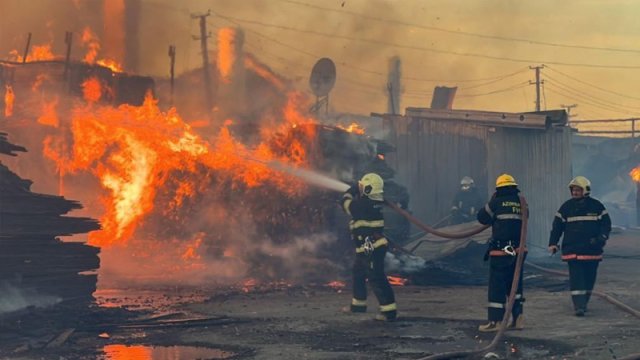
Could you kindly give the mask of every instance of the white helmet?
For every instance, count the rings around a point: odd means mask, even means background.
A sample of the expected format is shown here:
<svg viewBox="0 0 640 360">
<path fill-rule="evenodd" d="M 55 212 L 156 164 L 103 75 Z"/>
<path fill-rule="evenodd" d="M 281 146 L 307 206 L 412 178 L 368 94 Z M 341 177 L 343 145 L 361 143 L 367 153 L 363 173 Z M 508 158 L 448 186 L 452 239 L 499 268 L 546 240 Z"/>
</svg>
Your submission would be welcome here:
<svg viewBox="0 0 640 360">
<path fill-rule="evenodd" d="M 383 192 L 384 182 L 382 178 L 378 174 L 374 173 L 369 173 L 364 175 L 358 183 L 359 184 L 360 192 L 364 195 L 374 200 L 383 200 Z"/>
</svg>

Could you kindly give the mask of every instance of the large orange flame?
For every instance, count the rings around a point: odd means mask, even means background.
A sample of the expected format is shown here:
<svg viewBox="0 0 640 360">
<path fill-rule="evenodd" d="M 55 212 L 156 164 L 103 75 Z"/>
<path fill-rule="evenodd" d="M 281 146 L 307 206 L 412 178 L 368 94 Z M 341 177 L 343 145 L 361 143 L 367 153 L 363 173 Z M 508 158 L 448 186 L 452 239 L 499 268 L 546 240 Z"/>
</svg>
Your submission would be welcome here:
<svg viewBox="0 0 640 360">
<path fill-rule="evenodd" d="M 8 85 L 6 85 L 4 100 L 5 105 L 4 114 L 5 117 L 11 117 L 13 113 L 13 109 L 14 105 L 15 97 L 12 86 Z"/>
<path fill-rule="evenodd" d="M 365 134 L 365 129 L 359 124 L 353 121 L 350 125 L 346 126 L 341 125 L 337 125 L 337 127 L 342 129 L 348 132 L 361 135 Z"/>
<path fill-rule="evenodd" d="M 221 77 L 224 82 L 230 82 L 230 79 L 234 64 L 237 60 L 237 57 L 235 45 L 236 29 L 230 28 L 223 28 L 218 31 L 218 41 L 217 64 Z"/>
<path fill-rule="evenodd" d="M 629 174 L 634 182 L 636 182 L 640 183 L 640 164 L 639 166 L 631 170 Z"/>
<path fill-rule="evenodd" d="M 83 60 L 87 63 L 92 64 L 97 64 L 106 67 L 110 69 L 114 72 L 123 72 L 123 68 L 121 64 L 116 61 L 112 59 L 98 59 L 98 53 L 100 52 L 101 48 L 100 42 L 96 34 L 87 26 L 83 31 L 81 38 L 81 43 L 87 48 L 87 52 L 85 55 Z"/>
<path fill-rule="evenodd" d="M 41 61 L 54 60 L 60 58 L 53 54 L 50 44 L 45 44 L 43 45 L 35 45 L 31 47 L 30 51 L 27 55 L 26 62 Z M 24 58 L 17 50 L 12 50 L 10 53 L 11 60 L 18 62 L 23 62 Z"/>
<path fill-rule="evenodd" d="M 88 104 L 74 108 L 72 115 L 71 131 L 73 135 L 72 149 L 66 151 L 64 146 L 49 137 L 45 143 L 45 154 L 56 162 L 60 172 L 66 174 L 88 170 L 96 176 L 105 192 L 103 199 L 104 213 L 100 220 L 104 230 L 91 233 L 89 237 L 90 243 L 101 246 L 126 243 L 141 222 L 153 209 L 157 192 L 165 187 L 172 181 L 178 181 L 177 189 L 169 206 L 179 206 L 184 200 L 193 196 L 198 186 L 185 180 L 170 179 L 172 171 L 195 172 L 198 164 L 219 172 L 219 176 L 226 176 L 233 182 L 248 187 L 254 187 L 271 182 L 288 193 L 296 194 L 303 190 L 305 186 L 285 175 L 272 170 L 266 165 L 273 160 L 300 166 L 306 166 L 305 143 L 310 142 L 315 133 L 303 126 L 313 120 L 301 115 L 296 109 L 300 97 L 292 95 L 284 112 L 284 121 L 282 128 L 291 129 L 299 126 L 301 130 L 298 137 L 285 137 L 271 143 L 264 141 L 251 149 L 233 137 L 229 128 L 232 122 L 228 120 L 210 144 L 193 132 L 190 126 L 181 119 L 175 109 L 163 112 L 157 107 L 157 101 L 148 95 L 141 107 L 122 105 L 117 108 L 98 105 L 95 93 L 100 89 L 98 79 L 91 79 L 85 83 L 85 94 Z M 196 240 L 191 248 L 183 252 L 183 258 L 195 258 L 199 244 Z"/>
</svg>

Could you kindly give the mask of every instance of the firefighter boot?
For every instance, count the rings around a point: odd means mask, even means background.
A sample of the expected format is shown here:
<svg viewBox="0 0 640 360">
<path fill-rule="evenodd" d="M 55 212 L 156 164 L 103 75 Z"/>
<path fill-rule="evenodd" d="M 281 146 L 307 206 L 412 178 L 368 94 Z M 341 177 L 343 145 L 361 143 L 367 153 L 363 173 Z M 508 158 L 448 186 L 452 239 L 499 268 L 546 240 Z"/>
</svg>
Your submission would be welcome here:
<svg viewBox="0 0 640 360">
<path fill-rule="evenodd" d="M 487 323 L 488 324 L 478 326 L 478 330 L 481 332 L 495 332 L 499 330 L 499 325 L 498 323 L 494 321 L 491 321 Z"/>
<path fill-rule="evenodd" d="M 394 310 L 393 314 L 394 315 L 382 313 L 378 313 L 374 318 L 374 320 L 378 321 L 382 321 L 391 322 L 395 321 L 397 318 L 396 312 Z"/>
<path fill-rule="evenodd" d="M 524 329 L 524 316 L 522 315 L 520 315 L 510 323 L 507 328 L 509 330 L 520 330 Z"/>
</svg>

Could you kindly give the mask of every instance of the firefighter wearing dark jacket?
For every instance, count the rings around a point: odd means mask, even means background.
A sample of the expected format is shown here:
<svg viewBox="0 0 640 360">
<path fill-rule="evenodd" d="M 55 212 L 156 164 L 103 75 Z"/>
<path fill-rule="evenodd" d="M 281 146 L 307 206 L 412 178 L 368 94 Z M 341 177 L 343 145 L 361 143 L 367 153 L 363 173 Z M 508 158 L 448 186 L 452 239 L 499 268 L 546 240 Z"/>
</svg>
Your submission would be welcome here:
<svg viewBox="0 0 640 360">
<path fill-rule="evenodd" d="M 392 321 L 396 319 L 397 313 L 397 308 L 393 291 L 389 283 L 384 270 L 384 261 L 388 245 L 387 239 L 383 236 L 384 226 L 384 220 L 382 210 L 384 205 L 383 192 L 383 179 L 375 173 L 368 173 L 362 177 L 357 186 L 353 186 L 343 195 L 342 204 L 344 211 L 351 216 L 350 224 L 351 234 L 356 250 L 355 259 L 353 267 L 353 296 L 351 306 L 344 310 L 352 312 L 366 312 L 367 306 L 367 289 L 366 285 L 367 279 L 380 305 L 380 313 L 374 318 L 384 321 Z"/>
<path fill-rule="evenodd" d="M 611 230 L 611 220 L 603 204 L 599 201 L 590 197 L 591 185 L 589 180 L 582 176 L 577 176 L 569 184 L 572 198 L 566 201 L 560 208 L 555 216 L 549 242 L 549 251 L 553 254 L 557 251 L 560 238 L 564 233 L 562 244 L 562 260 L 568 262 L 570 278 L 570 288 L 576 316 L 584 316 L 595 282 L 599 263 L 602 259 L 603 250 Z"/>
<path fill-rule="evenodd" d="M 480 223 L 487 225 L 492 224 L 492 238 L 489 243 L 488 256 L 490 263 L 490 273 L 488 293 L 488 324 L 479 326 L 479 331 L 486 332 L 497 331 L 504 314 L 508 297 L 510 293 L 516 265 L 516 256 L 518 252 L 527 249 L 520 249 L 520 240 L 522 221 L 521 203 L 516 181 L 511 175 L 503 174 L 496 179 L 496 191 L 491 199 L 477 214 L 477 218 Z M 523 293 L 522 274 L 521 272 L 512 313 L 512 321 L 508 327 L 512 329 L 522 329 L 524 325 L 523 308 Z"/>
</svg>

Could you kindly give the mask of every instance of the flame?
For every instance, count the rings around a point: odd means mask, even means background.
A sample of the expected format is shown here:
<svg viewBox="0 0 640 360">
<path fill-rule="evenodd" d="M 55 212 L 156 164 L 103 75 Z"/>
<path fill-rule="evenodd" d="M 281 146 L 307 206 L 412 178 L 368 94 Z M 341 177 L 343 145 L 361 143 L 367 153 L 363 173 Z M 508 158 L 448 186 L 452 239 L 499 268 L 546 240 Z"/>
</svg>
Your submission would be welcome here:
<svg viewBox="0 0 640 360">
<path fill-rule="evenodd" d="M 365 129 L 355 122 L 354 122 L 347 126 L 339 125 L 337 125 L 337 127 L 351 133 L 362 135 L 366 134 L 365 133 Z"/>
<path fill-rule="evenodd" d="M 104 46 L 105 54 L 111 59 L 116 59 L 120 61 L 123 61 L 125 57 L 125 27 L 124 22 L 125 4 L 126 0 L 109 0 L 107 1 L 103 1 L 103 8 L 104 30 L 103 34 L 104 40 Z M 109 60 L 116 64 L 118 63 L 113 60 Z M 120 65 L 116 68 L 122 68 Z"/>
<path fill-rule="evenodd" d="M 83 98 L 89 103 L 94 103 L 98 101 L 102 96 L 102 87 L 101 83 L 99 79 L 95 77 L 91 77 L 86 80 L 82 83 L 83 93 Z"/>
<path fill-rule="evenodd" d="M 27 55 L 26 62 L 41 61 L 54 60 L 60 57 L 54 55 L 51 48 L 51 44 L 46 44 L 42 45 L 35 45 L 31 47 L 30 51 Z M 10 53 L 10 59 L 17 62 L 24 62 L 24 57 L 16 50 L 12 50 Z"/>
<path fill-rule="evenodd" d="M 122 65 L 113 60 L 109 59 L 101 59 L 96 62 L 99 65 L 109 68 L 111 71 L 120 73 L 124 71 Z"/>
<path fill-rule="evenodd" d="M 8 85 L 6 85 L 4 100 L 5 105 L 4 114 L 5 117 L 11 117 L 13 114 L 13 110 L 15 98 L 15 94 L 14 94 L 12 86 Z"/>
<path fill-rule="evenodd" d="M 405 286 L 408 282 L 409 280 L 406 278 L 399 277 L 393 276 L 387 276 L 388 279 L 390 284 L 394 286 Z"/>
<path fill-rule="evenodd" d="M 631 170 L 629 174 L 633 181 L 639 183 L 640 183 L 640 164 L 639 166 Z"/>
<path fill-rule="evenodd" d="M 87 52 L 84 57 L 84 62 L 91 64 L 97 64 L 108 68 L 114 72 L 123 72 L 123 66 L 115 60 L 111 59 L 98 59 L 98 54 L 101 49 L 100 41 L 94 32 L 87 26 L 83 31 L 81 38 L 81 43 L 87 48 Z M 105 1 L 105 4 L 111 2 L 109 1 Z"/>
<path fill-rule="evenodd" d="M 279 129 L 290 129 L 298 125 L 296 133 L 286 132 L 286 136 L 275 137 L 276 141 L 267 141 L 269 136 L 254 148 L 250 148 L 235 139 L 228 128 L 233 122 L 227 121 L 210 144 L 200 138 L 173 108 L 164 113 L 158 108 L 156 100 L 149 93 L 141 107 L 122 105 L 116 108 L 97 104 L 101 88 L 99 80 L 92 78 L 84 82 L 84 93 L 88 104 L 75 107 L 72 112 L 71 129 L 73 139 L 68 147 L 62 140 L 47 138 L 45 144 L 45 156 L 55 161 L 61 173 L 72 174 L 81 171 L 89 171 L 96 176 L 105 192 L 103 196 L 104 213 L 100 219 L 103 229 L 89 234 L 89 243 L 100 246 L 107 246 L 126 243 L 146 216 L 152 212 L 158 191 L 170 185 L 176 189 L 170 201 L 161 212 L 166 213 L 180 206 L 199 191 L 193 180 L 170 179 L 172 171 L 195 172 L 198 164 L 218 172 L 235 184 L 251 188 L 267 183 L 274 184 L 287 194 L 296 195 L 306 188 L 302 183 L 269 168 L 266 164 L 274 160 L 296 166 L 307 166 L 306 144 L 312 143 L 315 136 L 315 129 L 307 125 L 314 120 L 305 117 L 297 110 L 301 105 L 299 95 L 291 95 L 283 112 L 284 122 Z M 197 241 L 191 250 L 185 250 L 184 257 L 189 258 L 196 257 Z"/>
<path fill-rule="evenodd" d="M 49 126 L 57 128 L 59 125 L 59 119 L 57 115 L 56 109 L 58 104 L 58 97 L 49 102 L 45 101 L 42 104 L 42 111 L 40 116 L 38 117 L 37 122 L 43 125 Z"/>
<path fill-rule="evenodd" d="M 242 288 L 243 292 L 247 293 L 251 291 L 256 287 L 258 283 L 256 279 L 251 278 L 246 280 L 245 280 L 242 285 Z"/>
<path fill-rule="evenodd" d="M 337 280 L 327 283 L 325 286 L 327 286 L 335 290 L 339 291 L 343 290 L 346 286 L 345 282 Z"/>
<path fill-rule="evenodd" d="M 131 346 L 116 344 L 112 344 L 104 346 L 103 351 L 107 359 L 114 360 L 121 360 L 138 359 L 143 360 L 152 359 L 152 352 L 150 347 L 146 346 Z"/>
<path fill-rule="evenodd" d="M 231 28 L 223 28 L 218 31 L 218 39 L 217 66 L 221 76 L 221 80 L 229 84 L 234 65 L 237 59 L 237 56 L 235 46 L 235 38 L 238 30 Z"/>
</svg>

